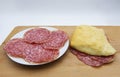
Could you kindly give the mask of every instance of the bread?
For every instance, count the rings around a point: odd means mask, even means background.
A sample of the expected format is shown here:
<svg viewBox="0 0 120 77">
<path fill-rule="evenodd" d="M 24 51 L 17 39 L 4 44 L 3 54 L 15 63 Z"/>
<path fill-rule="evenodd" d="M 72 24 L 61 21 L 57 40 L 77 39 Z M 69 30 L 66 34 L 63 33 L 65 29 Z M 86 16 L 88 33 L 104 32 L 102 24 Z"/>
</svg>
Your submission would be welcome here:
<svg viewBox="0 0 120 77">
<path fill-rule="evenodd" d="M 74 32 L 73 32 L 70 43 L 72 47 L 82 52 L 87 53 L 91 55 L 93 55 L 106 56 L 115 54 L 116 50 L 111 46 L 107 39 L 104 31 L 102 30 L 104 29 L 99 29 L 95 27 L 89 26 L 78 26 Z"/>
</svg>

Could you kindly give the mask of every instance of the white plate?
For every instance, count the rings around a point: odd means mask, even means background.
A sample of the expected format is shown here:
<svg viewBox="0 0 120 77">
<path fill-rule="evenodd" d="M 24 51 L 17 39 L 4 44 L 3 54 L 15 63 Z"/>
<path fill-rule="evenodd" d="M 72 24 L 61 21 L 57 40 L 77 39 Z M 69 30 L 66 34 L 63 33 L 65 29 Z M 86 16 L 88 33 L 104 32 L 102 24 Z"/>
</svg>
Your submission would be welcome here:
<svg viewBox="0 0 120 77">
<path fill-rule="evenodd" d="M 30 63 L 21 58 L 17 58 L 12 56 L 8 54 L 7 54 L 10 59 L 15 62 L 20 64 L 27 65 L 42 65 L 47 63 L 51 63 L 50 62 L 36 63 Z M 64 46 L 58 51 L 60 52 L 59 55 L 55 60 L 59 59 L 67 50 L 69 46 L 69 39 L 65 42 Z M 18 33 L 11 38 L 11 39 L 16 38 L 23 38 L 24 33 L 29 30 L 34 28 L 30 28 L 25 30 L 24 30 Z M 58 30 L 58 29 L 51 27 L 39 27 L 41 28 L 45 28 L 51 31 L 53 31 Z M 52 61 L 51 60 L 51 62 L 52 62 Z"/>
</svg>

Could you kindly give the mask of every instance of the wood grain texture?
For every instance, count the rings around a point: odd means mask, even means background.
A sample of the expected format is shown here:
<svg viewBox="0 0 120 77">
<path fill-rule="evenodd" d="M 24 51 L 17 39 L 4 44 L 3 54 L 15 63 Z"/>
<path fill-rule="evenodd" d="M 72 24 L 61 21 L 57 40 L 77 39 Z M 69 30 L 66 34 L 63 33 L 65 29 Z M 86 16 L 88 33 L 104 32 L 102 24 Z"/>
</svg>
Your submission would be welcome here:
<svg viewBox="0 0 120 77">
<path fill-rule="evenodd" d="M 26 66 L 15 63 L 8 58 L 4 50 L 3 51 L 3 47 L 7 41 L 9 41 L 11 37 L 15 35 L 17 33 L 25 29 L 33 27 L 34 26 L 18 26 L 14 28 L 14 29 L 9 35 L 0 47 L 0 77 L 33 77 L 109 77 L 119 77 L 120 75 L 120 39 L 120 27 L 118 26 L 100 26 L 97 28 L 103 28 L 106 33 L 107 37 L 109 38 L 110 42 L 117 51 L 116 55 L 115 56 L 115 61 L 113 63 L 107 64 L 101 67 L 99 67 L 97 68 L 86 65 L 80 61 L 68 50 L 67 51 L 61 58 L 56 61 L 53 62 L 48 64 L 37 66 Z M 67 32 L 69 34 L 69 38 L 71 36 L 73 31 L 74 31 L 75 27 L 76 26 L 54 26 L 54 27 L 62 30 Z"/>
</svg>

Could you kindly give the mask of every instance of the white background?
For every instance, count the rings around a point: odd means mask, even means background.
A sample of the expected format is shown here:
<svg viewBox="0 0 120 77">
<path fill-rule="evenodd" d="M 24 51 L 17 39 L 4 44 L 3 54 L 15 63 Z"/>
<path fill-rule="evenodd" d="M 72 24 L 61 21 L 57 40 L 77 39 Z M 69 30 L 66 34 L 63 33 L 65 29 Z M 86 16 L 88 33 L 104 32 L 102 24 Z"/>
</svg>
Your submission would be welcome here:
<svg viewBox="0 0 120 77">
<path fill-rule="evenodd" d="M 97 25 L 120 25 L 120 0 L 0 0 L 0 44 L 2 43 L 15 26 L 22 25 L 78 25 L 82 24 Z"/>
</svg>

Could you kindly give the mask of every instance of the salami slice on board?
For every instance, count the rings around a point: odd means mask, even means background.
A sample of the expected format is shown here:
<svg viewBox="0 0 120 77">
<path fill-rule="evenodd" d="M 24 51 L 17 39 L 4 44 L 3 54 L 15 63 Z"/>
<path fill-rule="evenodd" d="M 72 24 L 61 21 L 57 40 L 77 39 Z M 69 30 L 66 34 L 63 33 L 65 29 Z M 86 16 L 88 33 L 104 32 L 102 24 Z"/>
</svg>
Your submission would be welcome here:
<svg viewBox="0 0 120 77">
<path fill-rule="evenodd" d="M 71 52 L 75 55 L 76 55 L 77 58 L 84 63 L 91 66 L 96 66 L 94 67 L 100 66 L 104 64 L 112 62 L 113 60 L 114 55 L 106 56 L 96 56 L 87 54 L 79 51 L 73 48 L 70 48 Z"/>
</svg>

